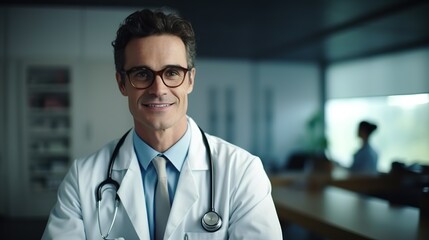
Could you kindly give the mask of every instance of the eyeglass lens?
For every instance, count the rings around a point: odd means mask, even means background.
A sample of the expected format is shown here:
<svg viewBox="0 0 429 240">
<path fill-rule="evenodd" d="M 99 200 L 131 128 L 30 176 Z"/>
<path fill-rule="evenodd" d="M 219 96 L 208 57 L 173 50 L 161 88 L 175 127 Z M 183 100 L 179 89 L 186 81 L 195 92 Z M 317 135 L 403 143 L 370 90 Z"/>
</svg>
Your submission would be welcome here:
<svg viewBox="0 0 429 240">
<path fill-rule="evenodd" d="M 154 71 L 148 68 L 143 67 L 139 68 L 132 69 L 127 72 L 130 80 L 133 86 L 137 88 L 148 88 L 152 84 L 158 74 L 162 79 L 165 85 L 169 87 L 176 87 L 182 84 L 183 80 L 188 69 L 176 66 L 171 66 L 163 69 L 159 71 Z"/>
</svg>

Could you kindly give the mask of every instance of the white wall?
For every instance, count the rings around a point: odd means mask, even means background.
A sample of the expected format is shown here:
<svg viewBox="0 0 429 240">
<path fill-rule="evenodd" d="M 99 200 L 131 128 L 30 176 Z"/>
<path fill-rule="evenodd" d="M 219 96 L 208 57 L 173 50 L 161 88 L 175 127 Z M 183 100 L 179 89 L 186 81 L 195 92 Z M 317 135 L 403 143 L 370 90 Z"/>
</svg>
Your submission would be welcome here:
<svg viewBox="0 0 429 240">
<path fill-rule="evenodd" d="M 269 91 L 273 96 L 272 102 L 268 103 L 261 101 L 261 112 L 263 113 L 266 108 L 272 108 L 273 116 L 271 125 L 262 119 L 259 137 L 254 135 L 259 141 L 259 145 L 261 148 L 261 154 L 274 162 L 271 164 L 276 166 L 283 163 L 287 156 L 294 150 L 301 150 L 306 147 L 303 140 L 305 133 L 307 121 L 319 110 L 320 102 L 321 87 L 319 79 L 319 71 L 317 66 L 313 64 L 303 63 L 282 63 L 262 62 L 259 67 L 260 92 Z M 272 134 L 265 135 L 267 132 Z"/>
<path fill-rule="evenodd" d="M 227 138 L 228 134 L 227 105 L 232 106 L 235 121 L 233 122 L 235 135 L 229 140 L 242 147 L 249 149 L 251 136 L 250 121 L 250 113 L 251 107 L 250 103 L 251 97 L 250 95 L 251 85 L 248 80 L 251 79 L 251 69 L 252 65 L 249 61 L 243 60 L 222 60 L 196 59 L 196 77 L 194 91 L 190 94 L 189 109 L 188 113 L 191 117 L 198 122 L 201 127 L 208 133 Z M 229 89 L 233 89 L 233 102 L 227 102 L 226 93 Z M 218 120 L 214 122 L 215 126 L 211 125 L 210 118 L 213 114 Z M 212 99 L 210 91 L 218 93 L 218 99 Z"/>
<path fill-rule="evenodd" d="M 382 96 L 402 94 L 411 94 L 429 92 L 429 48 L 424 48 L 411 51 L 385 55 L 359 60 L 336 64 L 332 65 L 327 71 L 327 98 L 344 98 L 355 97 Z"/>
<path fill-rule="evenodd" d="M 22 69 L 26 64 L 40 61 L 41 64 L 69 64 L 72 74 L 72 92 L 73 157 L 85 155 L 94 151 L 107 142 L 120 136 L 132 123 L 126 100 L 117 89 L 114 73 L 113 54 L 111 43 L 115 36 L 119 23 L 134 9 L 43 8 L 6 8 L 7 29 L 8 59 L 1 67 L 7 68 L 8 90 L 7 121 L 6 125 L 8 141 L 8 174 L 7 179 L 10 183 L 9 202 L 6 214 L 16 216 L 27 216 L 34 215 L 34 202 L 27 201 L 32 195 L 23 188 L 19 177 L 22 169 L 28 167 L 23 164 L 22 146 L 19 132 L 21 99 L 23 79 Z M 305 121 L 314 113 L 319 105 L 319 87 L 317 66 L 306 63 L 257 62 L 246 60 L 204 59 L 198 58 L 196 63 L 197 71 L 195 87 L 190 96 L 189 115 L 197 121 L 204 130 L 224 138 L 262 157 L 265 166 L 279 166 L 289 152 L 300 147 L 299 139 L 303 133 Z M 36 215 L 46 214 L 41 206 Z M 51 206 L 51 198 L 45 205 Z M 1 51 L 6 49 L 0 44 Z"/>
</svg>

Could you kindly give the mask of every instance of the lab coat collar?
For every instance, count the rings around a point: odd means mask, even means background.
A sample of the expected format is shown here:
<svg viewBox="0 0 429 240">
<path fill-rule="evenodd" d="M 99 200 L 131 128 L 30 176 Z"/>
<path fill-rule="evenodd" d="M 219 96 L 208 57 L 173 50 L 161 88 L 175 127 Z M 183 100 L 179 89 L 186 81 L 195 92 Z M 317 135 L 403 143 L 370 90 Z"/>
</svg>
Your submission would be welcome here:
<svg viewBox="0 0 429 240">
<path fill-rule="evenodd" d="M 191 132 L 191 141 L 189 149 L 188 158 L 189 166 L 191 170 L 208 170 L 209 168 L 208 160 L 203 161 L 204 156 L 208 157 L 207 156 L 205 147 L 203 143 L 202 136 L 198 126 L 192 118 L 188 117 L 187 116 Z M 133 136 L 135 129 L 133 128 L 128 134 L 119 152 L 118 157 L 113 167 L 113 170 L 123 170 L 127 169 L 130 165 L 131 161 L 137 160 L 135 152 L 133 148 Z M 196 157 L 193 158 L 189 157 L 192 155 Z M 193 152 L 193 154 L 190 153 Z"/>
<path fill-rule="evenodd" d="M 125 139 L 119 151 L 118 156 L 113 166 L 113 170 L 125 170 L 129 168 L 130 167 L 130 163 L 137 159 L 133 146 L 133 136 L 135 129 L 134 131 L 134 127 L 128 134 Z M 137 165 L 139 168 L 138 164 Z"/>
<path fill-rule="evenodd" d="M 192 118 L 188 117 L 188 121 L 191 129 L 191 140 L 189 148 L 188 158 L 189 166 L 191 170 L 209 170 L 209 164 L 207 156 L 206 148 L 205 148 L 202 136 L 198 126 Z"/>
</svg>

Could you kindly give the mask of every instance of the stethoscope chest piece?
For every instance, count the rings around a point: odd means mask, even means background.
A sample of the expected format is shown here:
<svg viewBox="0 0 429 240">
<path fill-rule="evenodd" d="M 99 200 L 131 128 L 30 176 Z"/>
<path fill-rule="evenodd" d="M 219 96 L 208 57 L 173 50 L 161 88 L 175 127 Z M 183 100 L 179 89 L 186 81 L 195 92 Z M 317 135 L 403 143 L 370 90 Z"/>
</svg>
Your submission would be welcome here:
<svg viewBox="0 0 429 240">
<path fill-rule="evenodd" d="M 222 219 L 219 214 L 213 211 L 208 211 L 210 212 L 205 213 L 201 220 L 202 227 L 207 231 L 210 232 L 214 232 L 220 229 L 222 225 Z"/>
</svg>

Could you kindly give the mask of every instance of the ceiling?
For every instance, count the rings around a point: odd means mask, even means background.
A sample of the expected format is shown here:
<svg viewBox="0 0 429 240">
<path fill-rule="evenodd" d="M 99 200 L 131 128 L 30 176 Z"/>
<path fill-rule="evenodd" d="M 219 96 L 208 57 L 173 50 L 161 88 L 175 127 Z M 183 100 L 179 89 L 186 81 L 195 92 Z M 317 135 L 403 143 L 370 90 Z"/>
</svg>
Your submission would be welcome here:
<svg viewBox="0 0 429 240">
<path fill-rule="evenodd" d="M 46 6 L 50 5 L 77 6 L 130 7 L 142 7 L 159 8 L 168 6 L 193 23 L 197 38 L 197 52 L 199 57 L 222 58 L 240 58 L 256 60 L 275 60 L 316 61 L 324 63 L 329 63 L 420 47 L 429 45 L 429 0 L 276 0 L 254 0 L 250 1 L 236 0 L 220 0 L 214 1 L 192 0 L 81 0 L 3 0 L 1 4 L 11 4 L 15 5 L 26 4 Z"/>
</svg>

